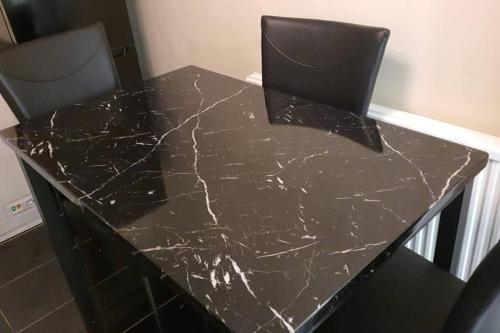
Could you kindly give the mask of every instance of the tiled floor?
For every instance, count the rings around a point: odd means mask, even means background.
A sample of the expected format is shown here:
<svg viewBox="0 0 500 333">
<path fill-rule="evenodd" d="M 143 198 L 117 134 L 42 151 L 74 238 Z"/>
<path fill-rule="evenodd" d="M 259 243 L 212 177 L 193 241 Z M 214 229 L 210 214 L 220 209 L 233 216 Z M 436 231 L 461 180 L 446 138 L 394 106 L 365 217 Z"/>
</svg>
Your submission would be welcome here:
<svg viewBox="0 0 500 333">
<path fill-rule="evenodd" d="M 0 244 L 0 332 L 86 332 L 80 317 L 53 251 L 48 236 L 44 227 L 38 227 Z"/>
<path fill-rule="evenodd" d="M 71 294 L 53 250 L 45 226 L 40 226 L 0 244 L 0 333 L 16 333 L 20 332 L 33 333 L 68 333 L 87 332 Z M 91 290 L 98 305 L 104 328 L 94 331 L 135 333 L 140 332 L 157 332 L 156 325 L 140 279 L 130 271 L 125 262 L 120 262 L 123 253 L 111 253 L 105 254 L 95 241 L 90 240 L 85 242 L 82 248 L 87 265 L 89 276 L 93 283 Z M 185 305 L 181 298 L 157 281 L 153 281 L 152 286 L 163 322 L 168 323 L 168 331 L 181 332 L 197 332 L 206 328 L 200 315 Z"/>
</svg>

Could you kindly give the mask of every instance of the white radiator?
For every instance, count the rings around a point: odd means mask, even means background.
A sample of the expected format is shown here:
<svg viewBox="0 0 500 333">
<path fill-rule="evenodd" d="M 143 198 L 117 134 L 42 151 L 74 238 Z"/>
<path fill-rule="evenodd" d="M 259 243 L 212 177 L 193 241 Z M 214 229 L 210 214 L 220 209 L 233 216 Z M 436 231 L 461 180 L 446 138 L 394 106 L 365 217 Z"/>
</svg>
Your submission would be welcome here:
<svg viewBox="0 0 500 333">
<path fill-rule="evenodd" d="M 500 238 L 500 137 L 493 136 L 409 113 L 377 105 L 372 103 L 368 112 L 368 116 L 373 119 L 382 121 L 478 149 L 489 153 L 489 161 L 485 169 L 478 175 L 474 181 L 468 213 L 463 243 L 461 249 L 456 275 L 466 281 L 480 262 L 493 246 Z M 439 216 L 436 217 L 412 239 L 405 245 L 432 262 L 439 224 Z M 262 85 L 262 77 L 260 73 L 253 73 L 247 77 L 245 81 L 258 85 Z"/>
</svg>

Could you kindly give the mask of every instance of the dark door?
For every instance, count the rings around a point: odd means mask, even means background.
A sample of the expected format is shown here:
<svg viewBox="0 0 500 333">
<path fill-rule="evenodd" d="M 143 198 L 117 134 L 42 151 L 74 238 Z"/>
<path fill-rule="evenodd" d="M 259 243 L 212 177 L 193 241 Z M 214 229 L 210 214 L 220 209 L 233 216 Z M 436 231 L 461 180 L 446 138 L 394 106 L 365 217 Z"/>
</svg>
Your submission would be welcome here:
<svg viewBox="0 0 500 333">
<path fill-rule="evenodd" d="M 3 6 L 18 44 L 36 38 L 84 26 L 99 21 L 103 23 L 106 29 L 107 35 L 116 63 L 122 85 L 131 85 L 141 80 L 141 76 L 126 4 L 125 0 L 2 0 Z"/>
</svg>

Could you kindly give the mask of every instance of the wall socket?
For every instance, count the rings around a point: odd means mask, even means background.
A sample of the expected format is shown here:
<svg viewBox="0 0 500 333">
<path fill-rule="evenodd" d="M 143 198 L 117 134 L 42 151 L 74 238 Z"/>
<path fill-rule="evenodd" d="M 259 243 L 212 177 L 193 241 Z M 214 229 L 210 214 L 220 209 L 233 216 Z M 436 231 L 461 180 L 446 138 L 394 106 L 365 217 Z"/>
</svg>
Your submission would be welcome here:
<svg viewBox="0 0 500 333">
<path fill-rule="evenodd" d="M 4 206 L 4 210 L 6 214 L 9 218 L 19 214 L 30 209 L 32 209 L 36 206 L 33 198 L 30 194 L 13 202 L 9 203 Z"/>
</svg>

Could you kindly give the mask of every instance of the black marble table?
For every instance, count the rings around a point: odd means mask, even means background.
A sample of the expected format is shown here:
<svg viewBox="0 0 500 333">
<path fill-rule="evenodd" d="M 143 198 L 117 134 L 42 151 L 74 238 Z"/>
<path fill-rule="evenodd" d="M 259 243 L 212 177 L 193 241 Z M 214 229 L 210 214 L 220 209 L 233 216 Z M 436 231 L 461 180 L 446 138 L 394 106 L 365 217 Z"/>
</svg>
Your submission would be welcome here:
<svg viewBox="0 0 500 333">
<path fill-rule="evenodd" d="M 24 162 L 59 192 L 97 218 L 113 237 L 124 240 L 133 247 L 135 255 L 144 257 L 158 269 L 164 279 L 176 285 L 229 329 L 238 332 L 267 331 L 306 331 L 313 328 L 359 283 L 376 269 L 380 263 L 442 210 L 442 218 L 437 253 L 439 264 L 449 267 L 460 231 L 459 219 L 473 178 L 486 164 L 487 154 L 473 149 L 274 91 L 266 90 L 192 65 L 147 81 L 139 88 L 125 88 L 101 99 L 54 111 L 46 117 L 3 130 L 0 135 Z M 43 199 L 37 198 L 43 211 Z"/>
</svg>

